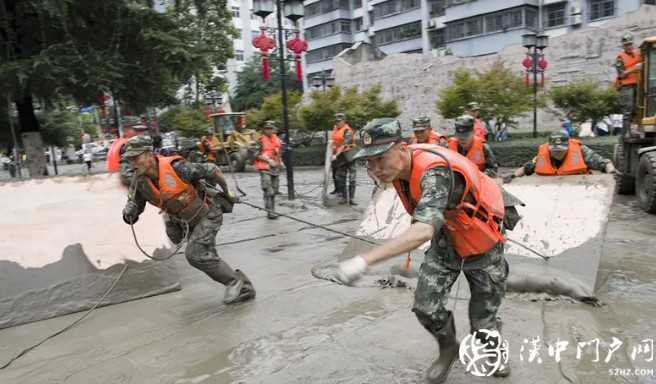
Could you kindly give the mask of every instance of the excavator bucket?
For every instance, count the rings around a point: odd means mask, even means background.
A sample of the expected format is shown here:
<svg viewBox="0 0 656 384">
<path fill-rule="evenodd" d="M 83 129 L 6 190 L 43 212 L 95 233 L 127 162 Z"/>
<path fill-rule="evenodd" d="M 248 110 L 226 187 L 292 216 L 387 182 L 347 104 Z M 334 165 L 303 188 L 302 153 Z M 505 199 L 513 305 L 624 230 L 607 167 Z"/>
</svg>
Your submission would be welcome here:
<svg viewBox="0 0 656 384">
<path fill-rule="evenodd" d="M 612 202 L 614 187 L 613 176 L 601 174 L 593 175 L 548 177 L 534 176 L 515 179 L 512 183 L 503 185 L 504 189 L 526 204 L 517 208 L 522 218 L 514 229 L 506 233 L 508 239 L 505 250 L 510 266 L 508 285 L 509 290 L 524 292 L 543 292 L 555 295 L 565 295 L 584 301 L 594 301 L 594 291 L 609 210 Z M 356 232 L 358 236 L 380 243 L 397 235 L 410 227 L 411 220 L 392 187 L 377 189 Z M 429 247 L 427 243 L 411 254 L 410 261 L 396 259 L 371 269 L 370 273 L 377 279 L 392 272 L 400 272 L 405 276 L 415 276 L 423 259 L 423 252 Z M 352 239 L 339 258 L 344 259 L 359 254 L 373 246 L 360 240 Z"/>
<path fill-rule="evenodd" d="M 5 202 L 0 220 L 0 307 L 0 328 L 7 327 L 83 310 L 93 306 L 112 284 L 127 262 L 128 267 L 120 281 L 106 298 L 103 305 L 126 301 L 180 289 L 178 275 L 172 260 L 165 262 L 151 261 L 136 248 L 130 226 L 123 222 L 121 212 L 127 199 L 127 190 L 121 184 L 117 173 L 89 176 L 52 178 L 0 184 L 0 201 Z M 134 227 L 140 243 L 146 252 L 160 257 L 167 254 L 171 248 L 165 234 L 163 221 L 156 209 L 148 206 Z"/>
</svg>

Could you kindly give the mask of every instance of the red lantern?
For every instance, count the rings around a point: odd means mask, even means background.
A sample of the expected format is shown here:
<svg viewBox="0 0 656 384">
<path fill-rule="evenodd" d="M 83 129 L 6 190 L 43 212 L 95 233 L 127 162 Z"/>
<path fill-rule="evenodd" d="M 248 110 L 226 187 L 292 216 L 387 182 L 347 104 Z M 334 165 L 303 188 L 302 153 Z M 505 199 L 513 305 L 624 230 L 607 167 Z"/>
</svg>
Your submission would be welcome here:
<svg viewBox="0 0 656 384">
<path fill-rule="evenodd" d="M 532 58 L 528 56 L 522 61 L 522 65 L 528 70 L 531 69 L 533 65 L 533 60 L 531 59 Z"/>
<path fill-rule="evenodd" d="M 260 49 L 262 71 L 262 75 L 264 80 L 269 80 L 270 76 L 270 69 L 268 57 L 268 51 L 272 49 L 276 46 L 275 40 L 269 37 L 265 33 L 266 27 L 261 27 L 261 34 L 253 38 L 252 43 L 254 47 Z"/>
<path fill-rule="evenodd" d="M 301 55 L 304 52 L 308 50 L 308 46 L 307 42 L 299 37 L 300 32 L 294 31 L 295 37 L 287 41 L 286 45 L 288 50 L 294 52 L 294 56 L 296 65 L 297 80 L 302 80 Z"/>
</svg>

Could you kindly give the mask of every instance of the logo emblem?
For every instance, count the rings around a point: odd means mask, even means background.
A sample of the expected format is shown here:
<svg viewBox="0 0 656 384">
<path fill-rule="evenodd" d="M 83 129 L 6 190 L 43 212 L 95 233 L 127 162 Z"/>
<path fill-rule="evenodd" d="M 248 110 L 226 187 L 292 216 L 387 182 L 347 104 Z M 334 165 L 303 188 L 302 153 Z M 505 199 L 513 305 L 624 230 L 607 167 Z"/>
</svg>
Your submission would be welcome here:
<svg viewBox="0 0 656 384">
<path fill-rule="evenodd" d="M 363 143 L 365 145 L 371 145 L 373 141 L 371 135 L 367 132 L 366 131 L 363 135 L 363 139 L 362 137 Z"/>
<path fill-rule="evenodd" d="M 168 187 L 172 188 L 175 187 L 176 184 L 174 179 L 173 178 L 170 174 L 166 174 L 164 180 L 165 178 L 165 183 L 166 183 Z"/>
<path fill-rule="evenodd" d="M 501 339 L 500 333 L 496 330 L 481 329 L 472 334 L 467 335 L 460 344 L 459 353 L 459 357 L 467 372 L 479 377 L 491 376 L 508 363 L 508 348 L 509 344 L 507 340 Z M 484 344 L 481 339 L 487 341 Z"/>
</svg>

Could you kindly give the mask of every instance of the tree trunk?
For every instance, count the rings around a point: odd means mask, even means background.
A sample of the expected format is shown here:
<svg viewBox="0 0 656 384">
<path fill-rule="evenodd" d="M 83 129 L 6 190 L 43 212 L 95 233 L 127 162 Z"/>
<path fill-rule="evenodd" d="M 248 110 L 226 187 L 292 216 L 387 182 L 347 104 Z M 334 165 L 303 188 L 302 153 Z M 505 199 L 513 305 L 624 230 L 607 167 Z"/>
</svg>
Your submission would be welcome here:
<svg viewBox="0 0 656 384">
<path fill-rule="evenodd" d="M 27 157 L 26 162 L 31 178 L 40 178 L 47 174 L 46 160 L 44 152 L 44 148 L 41 136 L 39 124 L 35 114 L 31 95 L 16 98 L 15 102 L 17 109 L 23 146 Z"/>
</svg>

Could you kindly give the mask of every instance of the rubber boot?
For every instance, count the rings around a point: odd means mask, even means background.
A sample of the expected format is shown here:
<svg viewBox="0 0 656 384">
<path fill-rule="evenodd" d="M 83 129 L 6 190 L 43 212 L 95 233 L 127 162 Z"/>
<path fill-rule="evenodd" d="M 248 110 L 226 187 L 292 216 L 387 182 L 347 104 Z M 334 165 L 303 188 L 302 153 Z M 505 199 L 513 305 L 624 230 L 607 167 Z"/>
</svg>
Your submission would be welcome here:
<svg viewBox="0 0 656 384">
<path fill-rule="evenodd" d="M 426 379 L 429 384 L 439 384 L 445 382 L 452 367 L 459 353 L 459 344 L 456 338 L 456 331 L 453 317 L 453 313 L 449 312 L 449 317 L 447 321 L 446 326 L 434 335 L 439 345 L 439 356 L 433 363 L 427 372 Z"/>
<path fill-rule="evenodd" d="M 353 205 L 354 206 L 358 204 L 354 201 L 355 189 L 356 191 L 356 186 L 354 183 L 349 185 L 349 205 Z"/>
<path fill-rule="evenodd" d="M 247 301 L 255 298 L 256 292 L 250 280 L 241 270 L 237 269 L 235 272 L 237 276 L 237 280 L 241 283 L 239 291 L 235 293 L 230 293 L 233 295 L 229 298 L 224 298 L 224 304 L 235 304 L 241 302 Z"/>
<path fill-rule="evenodd" d="M 275 194 L 274 196 L 270 196 L 268 197 L 268 201 L 269 201 L 267 209 L 269 210 L 267 213 L 267 218 L 270 219 L 277 219 L 278 217 L 279 216 L 274 213 L 275 209 Z"/>
<path fill-rule="evenodd" d="M 226 304 L 234 301 L 240 294 L 244 283 L 239 274 L 231 268 L 228 264 L 221 260 L 217 267 L 214 269 L 209 271 L 205 271 L 209 277 L 225 286 L 225 291 L 223 301 Z"/>
</svg>

